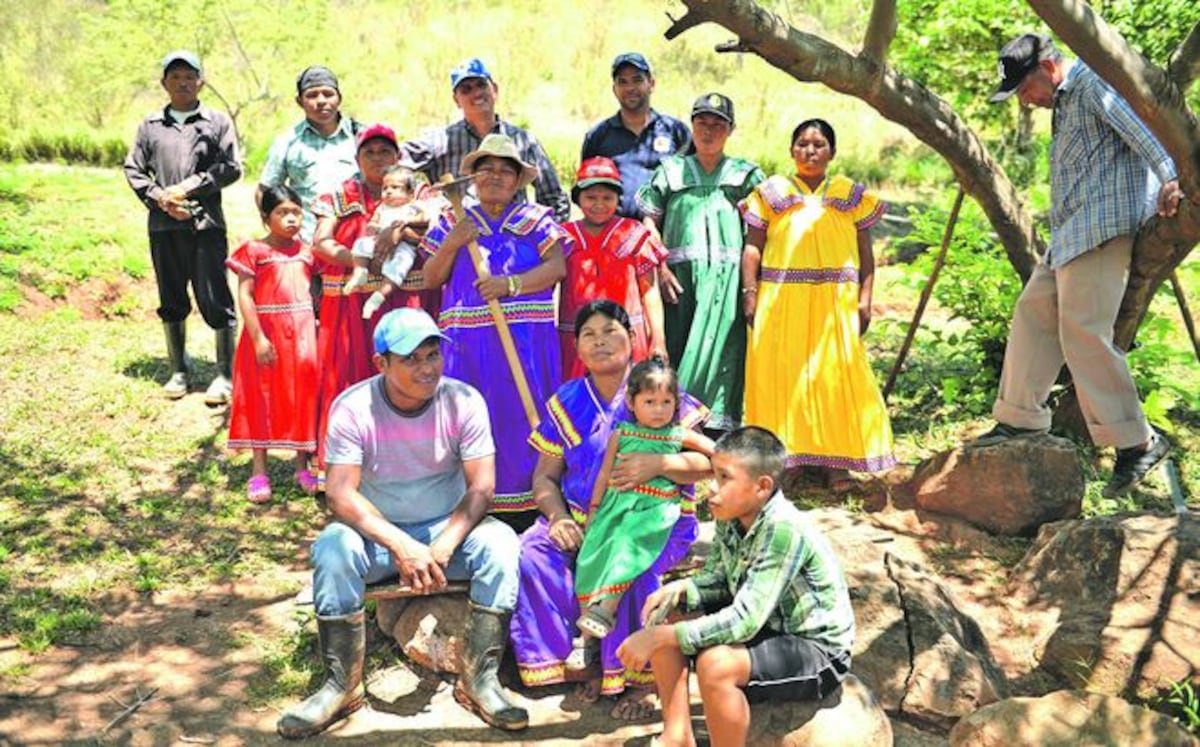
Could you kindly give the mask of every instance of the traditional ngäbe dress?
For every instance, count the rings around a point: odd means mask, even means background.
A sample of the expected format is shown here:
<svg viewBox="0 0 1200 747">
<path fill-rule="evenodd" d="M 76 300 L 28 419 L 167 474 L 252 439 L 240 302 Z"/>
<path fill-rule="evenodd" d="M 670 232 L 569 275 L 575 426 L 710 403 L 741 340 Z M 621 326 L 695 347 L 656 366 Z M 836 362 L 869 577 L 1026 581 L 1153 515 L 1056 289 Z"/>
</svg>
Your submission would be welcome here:
<svg viewBox="0 0 1200 747">
<path fill-rule="evenodd" d="M 262 330 L 275 348 L 276 362 L 268 367 L 257 364 L 254 342 L 244 326 L 234 357 L 232 395 L 227 446 L 231 449 L 281 449 L 311 452 L 316 449 L 316 394 L 318 367 L 316 331 L 310 288 L 314 270 L 314 258 L 310 248 L 297 241 L 286 247 L 276 247 L 264 241 L 252 240 L 243 244 L 226 261 L 226 266 L 240 277 L 254 278 L 254 303 Z"/>
<path fill-rule="evenodd" d="M 860 336 L 858 231 L 869 228 L 885 213 L 886 205 L 860 185 L 843 176 L 830 176 L 814 191 L 798 179 L 773 175 L 741 204 L 746 224 L 766 231 L 759 280 L 755 321 L 750 333 L 746 366 L 746 422 L 773 430 L 788 448 L 787 466 L 807 465 L 870 472 L 889 470 L 896 463 L 889 417 Z"/>
<path fill-rule="evenodd" d="M 473 284 L 478 277 L 467 247 L 460 248 L 443 291 L 439 325 L 452 342 L 443 347 L 444 375 L 467 382 L 480 391 L 488 405 L 496 450 L 496 483 L 493 514 L 518 514 L 536 509 L 531 490 L 531 480 L 538 453 L 527 443 L 531 429 L 489 308 Z M 570 236 L 553 219 L 550 210 L 539 205 L 511 203 L 496 220 L 489 218 L 477 204 L 466 209 L 466 216 L 479 226 L 478 247 L 493 277 L 523 273 L 539 265 L 552 245 L 557 241 L 565 253 L 570 252 Z M 554 322 L 553 287 L 500 300 L 532 397 L 544 420 L 544 405 L 561 382 L 561 358 Z M 420 246 L 423 252 L 434 255 L 455 223 L 454 215 L 447 213 L 428 231 Z"/>
<path fill-rule="evenodd" d="M 746 328 L 740 292 L 740 265 L 744 246 L 742 222 L 736 207 L 765 176 L 755 164 L 739 158 L 723 157 L 712 173 L 706 173 L 695 156 L 672 156 L 663 160 L 650 179 L 637 193 L 637 202 L 644 214 L 660 221 L 663 242 L 669 252 L 667 263 L 683 288 L 678 304 L 664 303 L 664 324 L 668 355 L 679 376 L 680 386 L 708 404 L 712 412 L 708 426 L 726 431 L 740 424 L 742 415 Z"/>
<path fill-rule="evenodd" d="M 395 289 L 378 311 L 368 320 L 362 320 L 362 306 L 369 295 L 380 288 L 382 278 L 375 275 L 348 295 L 343 295 L 342 288 L 354 268 L 318 259 L 318 268 L 322 278 L 322 293 L 318 342 L 320 369 L 318 393 L 318 463 L 323 473 L 328 410 L 335 398 L 348 387 L 377 373 L 372 361 L 374 328 L 384 313 L 403 306 L 422 308 L 436 316 L 441 292 L 423 290 L 422 258 L 418 257 L 413 269 L 407 276 L 403 285 Z M 358 176 L 345 181 L 339 190 L 320 196 L 312 208 L 317 218 L 334 217 L 337 221 L 334 232 L 336 242 L 349 250 L 364 231 L 379 202 L 372 197 L 366 185 Z"/>
<path fill-rule="evenodd" d="M 544 516 L 521 535 L 520 582 L 517 604 L 511 624 L 511 637 L 522 683 L 528 687 L 561 683 L 568 679 L 567 661 L 572 651 L 580 608 L 575 592 L 575 553 L 562 552 L 549 537 L 549 523 Z M 566 381 L 547 404 L 547 416 L 530 436 L 529 440 L 541 454 L 564 462 L 560 488 L 572 518 L 582 527 L 588 521 L 587 511 L 610 434 L 616 423 L 630 420 L 623 388 L 609 401 L 603 401 L 588 376 Z M 615 653 L 622 642 L 633 632 L 640 629 L 640 611 L 647 597 L 660 586 L 660 576 L 685 557 L 698 532 L 691 486 L 681 486 L 680 516 L 674 525 L 665 546 L 648 570 L 635 580 L 619 602 L 613 631 L 600 642 L 603 695 L 620 694 L 627 686 L 645 686 L 654 683 L 649 667 L 641 671 L 626 670 Z M 698 429 L 709 414 L 705 406 L 686 394 L 681 397 L 681 427 Z"/>
<path fill-rule="evenodd" d="M 627 492 L 608 487 L 599 507 L 589 519 L 585 536 L 576 560 L 576 594 L 582 606 L 589 606 L 624 594 L 636 579 L 648 570 L 661 554 L 680 515 L 680 487 L 665 477 L 657 476 Z M 663 428 L 648 428 L 635 423 L 621 422 L 615 427 L 618 438 L 617 453 L 675 454 L 681 451 L 683 428 L 673 425 Z"/>
<path fill-rule="evenodd" d="M 650 323 L 643 305 L 639 279 L 659 266 L 667 255 L 666 249 L 645 226 L 635 220 L 616 216 L 595 236 L 587 231 L 582 220 L 570 222 L 565 227 L 576 243 L 567 259 L 567 276 L 560 289 L 559 331 L 563 355 L 563 374 L 566 379 L 585 375 L 586 370 L 576 354 L 574 330 L 574 321 L 579 310 L 589 302 L 600 299 L 608 299 L 620 304 L 629 315 L 632 327 L 633 363 L 644 360 L 649 354 Z"/>
</svg>

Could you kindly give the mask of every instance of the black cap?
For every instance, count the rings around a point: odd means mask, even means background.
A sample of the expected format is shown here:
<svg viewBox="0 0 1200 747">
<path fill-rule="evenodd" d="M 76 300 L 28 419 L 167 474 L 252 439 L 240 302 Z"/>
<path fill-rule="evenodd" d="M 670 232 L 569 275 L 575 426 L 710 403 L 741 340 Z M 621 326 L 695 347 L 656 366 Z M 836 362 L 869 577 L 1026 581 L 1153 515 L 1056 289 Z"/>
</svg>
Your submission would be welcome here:
<svg viewBox="0 0 1200 747">
<path fill-rule="evenodd" d="M 340 92 L 338 81 L 333 72 L 326 67 L 318 65 L 314 65 L 307 68 L 301 72 L 296 81 L 297 93 L 301 94 L 310 88 L 319 87 L 330 87 Z"/>
<path fill-rule="evenodd" d="M 733 102 L 727 97 L 722 94 L 714 92 L 700 96 L 693 105 L 691 115 L 692 119 L 699 114 L 708 113 L 714 114 L 726 120 L 732 125 L 734 124 L 734 109 Z"/>
<path fill-rule="evenodd" d="M 652 75 L 651 67 L 648 61 L 642 54 L 635 52 L 629 52 L 618 55 L 613 61 L 611 68 L 611 75 L 615 77 L 620 67 L 625 65 L 629 65 L 649 75 Z"/>
<path fill-rule="evenodd" d="M 1015 92 L 1027 75 L 1037 69 L 1041 60 L 1048 59 L 1058 59 L 1061 55 L 1050 38 L 1044 34 L 1026 33 L 1007 43 L 1000 51 L 998 71 L 1002 81 L 997 90 L 989 99 L 992 104 L 1004 101 Z"/>
</svg>

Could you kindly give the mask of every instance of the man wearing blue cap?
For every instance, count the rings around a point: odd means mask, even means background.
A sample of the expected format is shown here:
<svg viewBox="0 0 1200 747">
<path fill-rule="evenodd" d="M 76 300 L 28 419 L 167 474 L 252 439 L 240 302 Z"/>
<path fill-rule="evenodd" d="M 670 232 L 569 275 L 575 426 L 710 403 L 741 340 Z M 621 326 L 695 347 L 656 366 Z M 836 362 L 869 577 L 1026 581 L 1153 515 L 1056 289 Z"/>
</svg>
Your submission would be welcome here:
<svg viewBox="0 0 1200 747">
<path fill-rule="evenodd" d="M 537 166 L 538 175 L 533 182 L 536 202 L 552 210 L 555 220 L 563 224 L 570 219 L 570 202 L 544 149 L 532 134 L 500 118 L 494 110 L 498 94 L 498 85 L 481 60 L 474 58 L 461 63 L 450 72 L 450 83 L 455 103 L 463 113 L 463 119 L 442 129 L 431 130 L 421 139 L 402 144 L 402 163 L 426 174 L 432 183 L 446 174 L 457 175 L 464 156 L 477 150 L 484 137 L 493 133 L 507 134 L 517 145 L 522 161 Z M 518 201 L 525 201 L 524 189 L 517 194 Z"/>
<path fill-rule="evenodd" d="M 291 186 L 302 199 L 304 211 L 301 240 L 311 244 L 316 221 L 311 207 L 319 195 L 334 191 L 357 172 L 355 138 L 359 123 L 340 112 L 342 100 L 337 78 L 331 70 L 318 64 L 302 70 L 296 81 L 296 102 L 304 112 L 305 118 L 275 139 L 271 146 L 259 180 L 256 201 L 261 200 L 262 190 L 269 186 Z"/>
<path fill-rule="evenodd" d="M 318 733 L 365 704 L 362 681 L 365 642 L 364 585 L 397 577 L 418 591 L 444 587 L 448 580 L 470 580 L 470 612 L 455 699 L 489 724 L 510 731 L 528 726 L 528 712 L 512 703 L 496 678 L 517 597 L 519 542 L 512 528 L 487 515 L 494 495 L 495 453 L 487 407 L 479 391 L 463 382 L 442 376 L 444 335 L 426 311 L 406 307 L 385 314 L 374 331 L 374 363 L 380 373 L 345 390 L 331 405 L 326 446 L 326 498 L 334 520 L 319 536 L 312 549 L 314 599 L 322 658 L 328 665 L 328 677 L 319 691 L 283 714 L 276 727 L 283 737 L 300 738 Z"/>
<path fill-rule="evenodd" d="M 580 162 L 599 155 L 612 159 L 617 165 L 624 188 L 618 209 L 618 215 L 640 220 L 644 217 L 634 196 L 665 157 L 686 151 L 691 141 L 691 134 L 686 124 L 651 108 L 650 98 L 655 86 L 655 80 L 649 62 L 641 53 L 630 52 L 618 55 L 611 65 L 612 89 L 620 107 L 617 113 L 594 126 L 584 137 Z"/>
<path fill-rule="evenodd" d="M 1004 46 L 999 55 L 1000 86 L 990 100 L 997 104 L 1015 95 L 1022 105 L 1052 109 L 1050 243 L 1016 303 L 993 415 L 997 426 L 973 442 L 978 447 L 1048 432 L 1052 420 L 1047 400 L 1064 362 L 1069 369 L 1090 436 L 1096 445 L 1116 447 L 1116 463 L 1103 495 L 1111 498 L 1127 493 L 1166 458 L 1171 448 L 1166 438 L 1148 424 L 1124 355 L 1113 343 L 1114 326 L 1125 291 L 1134 240 L 1141 224 L 1155 213 L 1173 215 L 1181 198 L 1174 161 L 1120 94 L 1082 61 L 1065 59 L 1047 35 L 1026 32 Z"/>
<path fill-rule="evenodd" d="M 168 53 L 161 62 L 163 87 L 170 99 L 168 105 L 144 118 L 124 165 L 127 181 L 139 199 L 149 208 L 148 233 L 160 304 L 157 312 L 164 324 L 171 372 L 163 391 L 172 400 L 187 395 L 192 364 L 186 354 L 186 320 L 191 310 L 187 289 L 189 282 L 204 321 L 215 331 L 218 372 L 205 393 L 207 405 L 227 404 L 232 391 L 231 370 L 237 320 L 224 266 L 227 254 L 226 227 L 221 204 L 221 190 L 242 176 L 235 129 L 228 116 L 201 105 L 198 95 L 204 84 L 201 63 L 195 54 L 184 49 Z"/>
</svg>

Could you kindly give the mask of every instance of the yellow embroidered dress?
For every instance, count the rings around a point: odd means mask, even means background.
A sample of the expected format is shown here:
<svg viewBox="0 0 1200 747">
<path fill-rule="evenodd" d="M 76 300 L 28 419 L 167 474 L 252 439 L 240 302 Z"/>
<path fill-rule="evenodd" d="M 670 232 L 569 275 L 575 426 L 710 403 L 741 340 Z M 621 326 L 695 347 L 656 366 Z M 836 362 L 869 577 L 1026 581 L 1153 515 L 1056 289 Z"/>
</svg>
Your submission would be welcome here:
<svg viewBox="0 0 1200 747">
<path fill-rule="evenodd" d="M 740 205 L 746 225 L 766 230 L 754 324 L 749 335 L 746 370 L 745 422 L 773 430 L 788 448 L 788 467 L 808 465 L 868 472 L 884 471 L 895 465 L 890 421 L 859 334 L 858 300 L 859 294 L 857 232 L 874 224 L 886 210 L 886 204 L 847 177 L 831 176 L 813 191 L 799 179 L 774 176 L 759 185 Z"/>
</svg>

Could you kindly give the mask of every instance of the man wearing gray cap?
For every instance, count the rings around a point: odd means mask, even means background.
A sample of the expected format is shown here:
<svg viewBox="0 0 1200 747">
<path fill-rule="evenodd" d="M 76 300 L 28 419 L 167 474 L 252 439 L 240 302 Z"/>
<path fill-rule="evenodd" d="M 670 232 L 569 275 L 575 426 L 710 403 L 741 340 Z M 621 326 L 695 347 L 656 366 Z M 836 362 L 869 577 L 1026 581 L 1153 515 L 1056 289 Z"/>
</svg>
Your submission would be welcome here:
<svg viewBox="0 0 1200 747">
<path fill-rule="evenodd" d="M 424 310 L 404 308 L 385 313 L 374 331 L 374 362 L 380 374 L 345 389 L 331 405 L 326 443 L 326 504 L 334 519 L 321 533 L 312 548 L 313 590 L 322 659 L 328 667 L 328 678 L 316 693 L 283 713 L 276 728 L 283 737 L 300 738 L 319 733 L 365 704 L 362 679 L 365 650 L 364 594 L 366 584 L 397 578 L 418 591 L 443 588 L 449 580 L 469 580 L 469 616 L 454 699 L 489 724 L 505 730 L 522 730 L 528 725 L 528 712 L 511 701 L 496 678 L 517 596 L 519 540 L 510 527 L 487 515 L 495 491 L 495 454 L 488 409 L 479 391 L 459 380 L 443 376 L 442 344 L 448 339 Z"/>
<path fill-rule="evenodd" d="M 256 200 L 261 199 L 262 190 L 268 186 L 291 186 L 303 200 L 304 213 L 300 238 L 307 243 L 311 243 L 316 222 L 311 206 L 320 194 L 334 191 L 357 172 L 355 137 L 359 126 L 351 117 L 343 115 L 340 110 L 342 99 L 336 76 L 326 67 L 315 65 L 302 70 L 296 81 L 296 102 L 304 112 L 305 119 L 274 139 L 260 177 Z"/>
<path fill-rule="evenodd" d="M 629 52 L 618 55 L 611 64 L 612 90 L 620 106 L 617 113 L 594 126 L 585 136 L 581 152 L 581 162 L 598 155 L 612 159 L 618 167 L 624 189 L 619 203 L 618 214 L 638 220 L 644 217 L 636 202 L 636 193 L 666 156 L 685 152 L 691 141 L 691 134 L 687 125 L 679 120 L 655 111 L 651 106 L 651 96 L 656 85 L 649 61 L 641 53 Z"/>
<path fill-rule="evenodd" d="M 190 283 L 203 320 L 215 331 L 218 372 L 205 393 L 207 405 L 227 404 L 232 391 L 231 370 L 237 320 L 224 266 L 227 254 L 226 226 L 221 203 L 221 190 L 241 177 L 242 172 L 235 130 L 228 116 L 201 105 L 198 95 L 204 84 L 200 59 L 188 50 L 176 50 L 163 57 L 161 85 L 169 96 L 169 104 L 143 119 L 123 167 L 128 182 L 139 199 L 149 208 L 148 233 L 160 304 L 157 312 L 164 324 L 171 372 L 163 391 L 169 398 L 178 399 L 187 394 L 192 366 L 186 354 L 186 320 L 192 308 L 186 288 Z"/>
<path fill-rule="evenodd" d="M 1111 498 L 1128 492 L 1169 455 L 1170 446 L 1162 434 L 1149 427 L 1123 353 L 1113 342 L 1114 326 L 1126 286 L 1134 238 L 1141 224 L 1155 213 L 1173 215 L 1182 196 L 1171 157 L 1119 93 L 1083 62 L 1064 58 L 1048 36 L 1026 32 L 1000 50 L 999 73 L 1002 82 L 990 100 L 996 104 L 1016 95 L 1022 105 L 1052 109 L 1050 244 L 1016 303 L 993 415 L 997 426 L 973 442 L 978 447 L 1048 432 L 1052 419 L 1046 400 L 1064 362 L 1070 370 L 1080 406 L 1094 443 L 1117 448 L 1116 463 L 1103 495 Z"/>
</svg>

